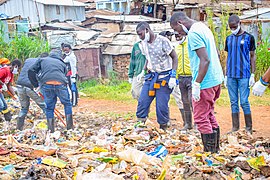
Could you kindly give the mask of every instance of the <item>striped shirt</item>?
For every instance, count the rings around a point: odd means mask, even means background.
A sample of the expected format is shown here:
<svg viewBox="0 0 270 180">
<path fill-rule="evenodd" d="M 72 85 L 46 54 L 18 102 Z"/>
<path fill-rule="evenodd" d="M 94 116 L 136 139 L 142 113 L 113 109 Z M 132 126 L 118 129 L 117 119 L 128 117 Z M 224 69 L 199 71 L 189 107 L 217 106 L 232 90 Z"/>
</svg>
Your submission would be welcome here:
<svg viewBox="0 0 270 180">
<path fill-rule="evenodd" d="M 232 34 L 226 38 L 225 51 L 229 52 L 228 53 L 227 62 L 227 71 L 226 73 L 227 77 L 234 78 L 250 78 L 251 72 L 250 52 L 255 50 L 256 49 L 254 36 L 246 32 L 242 33 L 244 34 L 238 35 L 234 35 Z"/>
</svg>

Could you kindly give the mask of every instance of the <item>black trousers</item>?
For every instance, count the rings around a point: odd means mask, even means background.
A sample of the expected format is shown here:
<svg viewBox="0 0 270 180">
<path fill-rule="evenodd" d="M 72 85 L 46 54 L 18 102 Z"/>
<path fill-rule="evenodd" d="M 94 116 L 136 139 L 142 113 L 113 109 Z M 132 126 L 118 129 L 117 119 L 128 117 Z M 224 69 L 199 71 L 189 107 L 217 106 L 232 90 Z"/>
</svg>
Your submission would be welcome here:
<svg viewBox="0 0 270 180">
<path fill-rule="evenodd" d="M 186 112 L 192 112 L 192 76 L 181 76 L 181 75 L 178 77 L 179 81 L 179 86 L 181 93 L 182 100 L 185 113 Z"/>
</svg>

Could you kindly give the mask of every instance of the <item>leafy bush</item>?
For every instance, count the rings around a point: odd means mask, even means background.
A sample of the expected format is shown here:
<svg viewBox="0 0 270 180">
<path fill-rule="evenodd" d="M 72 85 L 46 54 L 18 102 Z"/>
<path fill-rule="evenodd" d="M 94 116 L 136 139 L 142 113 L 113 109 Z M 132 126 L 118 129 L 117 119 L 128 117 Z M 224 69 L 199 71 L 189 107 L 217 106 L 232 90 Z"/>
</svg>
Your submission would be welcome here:
<svg viewBox="0 0 270 180">
<path fill-rule="evenodd" d="M 262 39 L 260 43 L 259 42 L 256 51 L 256 78 L 259 79 L 259 77 L 263 75 L 265 72 L 270 66 L 270 51 L 269 53 L 268 49 L 270 46 L 270 40 L 269 42 L 270 32 L 268 38 L 264 39 Z"/>
<path fill-rule="evenodd" d="M 27 34 L 15 34 L 15 36 L 8 42 L 5 41 L 3 23 L 2 24 L 0 20 L 0 57 L 4 57 L 9 59 L 12 60 L 16 58 L 17 58 L 23 61 L 28 58 L 32 58 L 37 57 L 42 53 L 45 52 L 49 52 L 50 48 L 48 42 L 43 39 L 42 37 L 38 36 L 29 36 L 28 38 Z"/>
</svg>

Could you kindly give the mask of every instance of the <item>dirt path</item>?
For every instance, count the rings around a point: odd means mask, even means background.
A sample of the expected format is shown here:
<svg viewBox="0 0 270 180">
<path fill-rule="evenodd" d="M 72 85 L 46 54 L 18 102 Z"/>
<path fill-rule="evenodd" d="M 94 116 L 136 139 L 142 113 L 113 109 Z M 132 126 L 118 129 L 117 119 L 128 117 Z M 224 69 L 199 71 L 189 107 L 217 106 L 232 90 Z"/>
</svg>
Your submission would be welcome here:
<svg viewBox="0 0 270 180">
<path fill-rule="evenodd" d="M 136 103 L 131 103 L 118 101 L 106 100 L 100 100 L 84 98 L 81 98 L 79 102 L 79 106 L 74 108 L 75 111 L 82 111 L 80 112 L 89 111 L 101 113 L 112 113 L 124 115 L 128 113 L 134 114 L 135 118 L 136 107 Z M 254 132 L 254 136 L 259 136 L 266 137 L 270 138 L 270 106 L 258 106 L 256 107 L 252 107 L 253 125 Z M 223 107 L 217 106 L 215 110 L 217 119 L 221 128 L 221 133 L 227 133 L 231 128 L 231 114 L 230 107 Z M 181 123 L 180 128 L 182 127 L 182 121 L 179 110 L 178 110 L 177 106 L 170 106 L 171 114 L 171 118 L 176 120 L 176 121 Z M 241 122 L 241 128 L 244 128 L 244 119 L 242 111 L 240 114 Z M 152 104 L 151 109 L 151 113 L 155 112 L 155 108 Z M 154 113 L 152 117 L 155 119 Z"/>
</svg>

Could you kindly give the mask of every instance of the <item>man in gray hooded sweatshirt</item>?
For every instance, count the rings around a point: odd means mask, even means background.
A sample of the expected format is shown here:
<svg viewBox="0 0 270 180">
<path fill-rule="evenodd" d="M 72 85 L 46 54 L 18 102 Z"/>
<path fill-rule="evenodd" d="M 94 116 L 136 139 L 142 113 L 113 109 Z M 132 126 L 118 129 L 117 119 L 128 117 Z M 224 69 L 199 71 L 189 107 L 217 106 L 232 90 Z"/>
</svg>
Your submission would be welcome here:
<svg viewBox="0 0 270 180">
<path fill-rule="evenodd" d="M 54 49 L 50 53 L 48 57 L 42 58 L 42 60 L 38 60 L 29 70 L 28 73 L 29 79 L 35 88 L 40 84 L 42 94 L 43 94 L 46 107 L 46 115 L 48 124 L 48 128 L 52 134 L 55 130 L 54 123 L 55 122 L 54 117 L 54 113 L 55 105 L 57 101 L 57 96 L 61 102 L 64 106 L 65 114 L 66 119 L 67 129 L 73 129 L 72 108 L 68 91 L 67 86 L 68 81 L 66 76 L 67 72 L 66 66 L 62 59 L 62 54 L 61 50 Z M 36 75 L 39 74 L 39 81 L 37 80 Z"/>
</svg>

